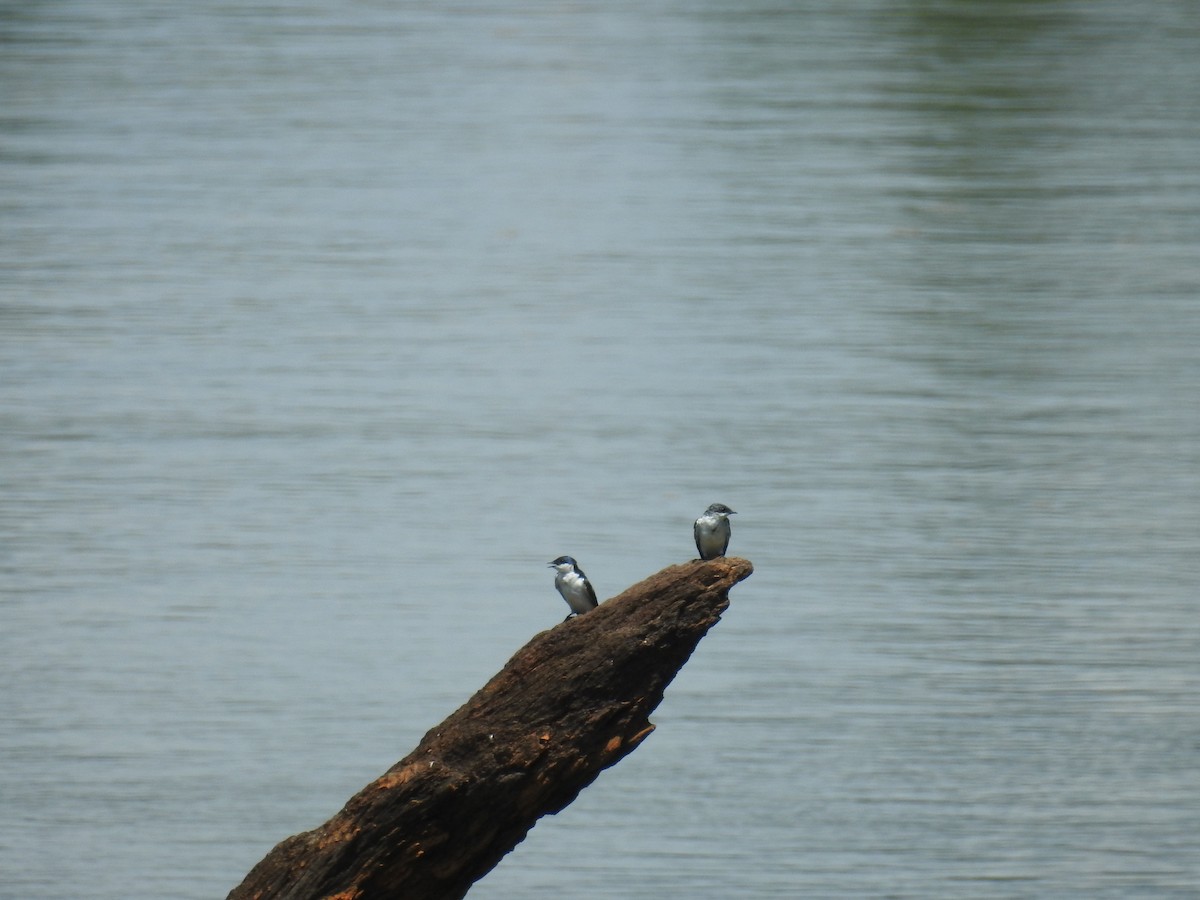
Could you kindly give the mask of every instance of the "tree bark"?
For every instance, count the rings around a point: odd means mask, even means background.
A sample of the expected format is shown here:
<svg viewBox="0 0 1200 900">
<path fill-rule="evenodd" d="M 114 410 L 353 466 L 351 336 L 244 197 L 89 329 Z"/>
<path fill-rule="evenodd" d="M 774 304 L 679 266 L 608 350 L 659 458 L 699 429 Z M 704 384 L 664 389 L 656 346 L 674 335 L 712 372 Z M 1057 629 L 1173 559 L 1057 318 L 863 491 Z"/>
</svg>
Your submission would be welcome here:
<svg viewBox="0 0 1200 900">
<path fill-rule="evenodd" d="M 730 587 L 752 574 L 752 564 L 736 557 L 671 566 L 588 612 L 536 635 L 470 700 L 424 737 L 415 750 L 355 796 L 326 824 L 284 840 L 267 855 L 229 895 L 229 900 L 384 900 L 457 900 L 519 843 L 542 815 L 558 813 L 604 770 L 634 750 L 655 729 L 647 718 L 700 640 L 727 608 Z"/>
</svg>

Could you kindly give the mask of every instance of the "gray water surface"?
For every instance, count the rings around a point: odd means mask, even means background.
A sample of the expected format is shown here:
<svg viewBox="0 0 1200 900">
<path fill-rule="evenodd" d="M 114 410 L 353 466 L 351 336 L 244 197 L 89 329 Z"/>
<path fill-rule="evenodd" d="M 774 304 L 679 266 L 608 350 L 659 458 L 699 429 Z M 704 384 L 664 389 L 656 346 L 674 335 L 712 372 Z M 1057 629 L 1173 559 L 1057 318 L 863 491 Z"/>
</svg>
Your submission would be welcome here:
<svg viewBox="0 0 1200 900">
<path fill-rule="evenodd" d="M 478 688 L 528 638 L 566 615 L 545 562 L 576 555 L 603 597 L 693 553 L 689 523 L 712 501 L 738 509 L 731 550 L 756 566 L 656 712 L 657 733 L 558 816 L 543 820 L 471 897 L 1195 898 L 1200 872 L 1200 21 L 1192 4 L 1087 2 L 393 4 L 65 2 L 0 6 L 0 896 L 25 899 L 223 897 L 279 839 L 320 824 Z"/>
</svg>

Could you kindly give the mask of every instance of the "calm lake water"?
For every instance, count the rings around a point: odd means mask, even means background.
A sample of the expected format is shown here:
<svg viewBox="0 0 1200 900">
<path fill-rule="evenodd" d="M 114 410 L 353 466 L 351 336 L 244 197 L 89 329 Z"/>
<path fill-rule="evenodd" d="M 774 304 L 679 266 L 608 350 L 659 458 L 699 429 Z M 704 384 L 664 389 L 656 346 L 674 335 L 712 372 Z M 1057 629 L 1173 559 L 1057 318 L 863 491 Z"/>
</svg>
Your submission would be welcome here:
<svg viewBox="0 0 1200 900">
<path fill-rule="evenodd" d="M 732 550 L 757 568 L 666 696 L 653 738 L 528 837 L 471 898 L 1195 898 L 1200 874 L 1200 23 L 1192 2 L 613 3 L 154 3 L 66 0 L 0 8 L 0 897 L 19 898 L 222 898 L 278 840 L 321 823 L 479 687 L 525 641 L 566 614 L 545 562 L 572 553 L 605 597 L 693 553 L 689 523 L 713 500 L 737 509 Z"/>
</svg>

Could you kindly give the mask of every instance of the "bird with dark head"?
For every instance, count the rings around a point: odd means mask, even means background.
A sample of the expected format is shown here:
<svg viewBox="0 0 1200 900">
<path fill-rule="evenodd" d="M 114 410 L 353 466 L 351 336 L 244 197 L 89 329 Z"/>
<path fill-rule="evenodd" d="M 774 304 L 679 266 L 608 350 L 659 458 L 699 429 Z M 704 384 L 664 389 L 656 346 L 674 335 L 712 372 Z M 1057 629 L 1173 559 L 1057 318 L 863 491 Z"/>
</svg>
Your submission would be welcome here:
<svg viewBox="0 0 1200 900">
<path fill-rule="evenodd" d="M 598 603 L 595 591 L 575 559 L 569 556 L 560 556 L 548 564 L 550 568 L 556 569 L 555 586 L 562 597 L 572 611 L 566 618 L 585 613 L 596 607 Z"/>
<path fill-rule="evenodd" d="M 725 505 L 720 503 L 714 503 L 707 508 L 702 516 L 694 522 L 694 538 L 699 555 L 702 560 L 710 560 L 725 556 L 731 536 L 731 526 L 728 517 L 737 513 Z"/>
</svg>

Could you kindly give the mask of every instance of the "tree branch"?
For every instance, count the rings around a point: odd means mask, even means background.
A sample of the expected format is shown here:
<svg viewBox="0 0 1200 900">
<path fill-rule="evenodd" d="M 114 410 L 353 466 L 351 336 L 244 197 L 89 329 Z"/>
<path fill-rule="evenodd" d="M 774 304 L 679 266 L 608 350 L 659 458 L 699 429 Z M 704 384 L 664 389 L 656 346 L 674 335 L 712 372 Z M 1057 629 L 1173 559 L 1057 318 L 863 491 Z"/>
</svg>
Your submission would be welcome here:
<svg viewBox="0 0 1200 900">
<path fill-rule="evenodd" d="M 457 900 L 523 838 L 541 816 L 559 812 L 604 770 L 634 750 L 655 729 L 647 718 L 698 643 L 728 606 L 728 590 L 753 572 L 750 562 L 735 557 L 670 566 L 587 613 L 534 636 L 479 692 L 425 736 L 415 750 L 355 796 L 326 824 L 284 840 L 267 855 L 229 895 L 229 900 L 394 900 Z"/>
</svg>

